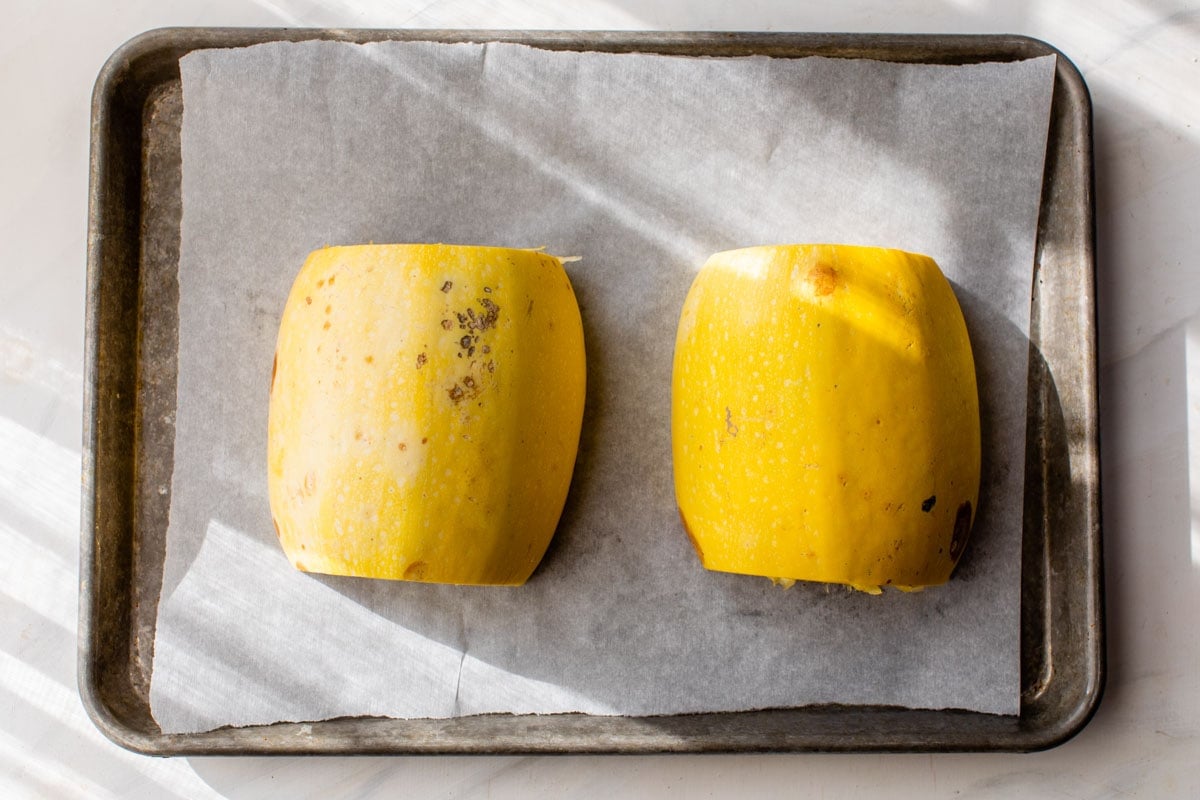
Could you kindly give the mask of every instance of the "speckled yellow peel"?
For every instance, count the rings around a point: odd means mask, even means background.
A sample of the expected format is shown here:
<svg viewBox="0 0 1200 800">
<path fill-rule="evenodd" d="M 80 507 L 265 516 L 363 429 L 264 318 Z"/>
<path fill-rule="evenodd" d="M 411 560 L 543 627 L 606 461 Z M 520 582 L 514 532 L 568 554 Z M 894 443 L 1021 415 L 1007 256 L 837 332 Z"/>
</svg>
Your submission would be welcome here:
<svg viewBox="0 0 1200 800">
<path fill-rule="evenodd" d="M 367 245 L 321 249 L 310 255 L 296 279 L 282 316 L 272 377 L 268 435 L 269 497 L 278 536 L 289 559 L 300 570 L 330 574 L 464 584 L 518 585 L 526 581 L 543 556 L 561 515 L 575 462 L 584 403 L 585 355 L 579 308 L 560 259 L 536 251 L 444 245 Z"/>
<path fill-rule="evenodd" d="M 973 359 L 964 319 L 949 283 L 932 259 L 895 250 L 832 245 L 796 245 L 736 250 L 712 255 L 697 277 L 686 300 L 677 333 L 672 390 L 672 435 L 676 494 L 684 524 L 705 568 L 784 579 L 840 583 L 875 594 L 884 584 L 910 590 L 947 581 L 965 545 L 978 504 L 981 452 L 979 410 Z"/>
</svg>

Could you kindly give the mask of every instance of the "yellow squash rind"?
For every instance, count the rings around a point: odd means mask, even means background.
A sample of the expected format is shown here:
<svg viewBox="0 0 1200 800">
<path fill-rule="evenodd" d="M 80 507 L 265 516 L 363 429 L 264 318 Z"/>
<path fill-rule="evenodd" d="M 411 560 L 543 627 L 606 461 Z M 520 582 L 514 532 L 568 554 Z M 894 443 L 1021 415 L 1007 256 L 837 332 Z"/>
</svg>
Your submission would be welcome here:
<svg viewBox="0 0 1200 800">
<path fill-rule="evenodd" d="M 713 255 L 697 276 L 684 305 L 677 334 L 672 391 L 672 437 L 676 495 L 685 528 L 705 568 L 782 579 L 840 583 L 874 594 L 885 584 L 910 591 L 947 581 L 965 545 L 978 504 L 981 456 L 979 409 L 973 358 L 965 323 L 951 286 L 931 258 L 895 250 L 837 245 L 794 245 L 742 249 Z"/>
<path fill-rule="evenodd" d="M 567 495 L 577 451 L 584 402 L 585 358 L 580 313 L 561 259 L 532 250 L 440 245 L 366 245 L 326 248 L 312 253 L 297 276 L 283 313 L 272 376 L 269 421 L 269 497 L 277 534 L 290 561 L 301 570 L 330 574 L 462 584 L 520 585 L 530 577 L 552 538 Z"/>
</svg>

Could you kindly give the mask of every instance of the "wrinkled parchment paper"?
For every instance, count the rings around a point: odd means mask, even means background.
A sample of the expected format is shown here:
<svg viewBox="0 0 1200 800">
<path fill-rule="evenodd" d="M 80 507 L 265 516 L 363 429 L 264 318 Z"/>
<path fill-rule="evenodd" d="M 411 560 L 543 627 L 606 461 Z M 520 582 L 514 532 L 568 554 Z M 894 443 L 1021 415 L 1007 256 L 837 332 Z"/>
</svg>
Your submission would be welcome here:
<svg viewBox="0 0 1200 800">
<path fill-rule="evenodd" d="M 836 702 L 1017 713 L 1019 698 L 1019 597 L 1027 353 L 1032 263 L 1055 60 L 949 67 L 819 59 L 721 59 L 550 52 L 514 45 L 305 42 L 197 52 L 183 58 L 183 182 L 177 430 L 170 522 L 151 688 L 152 713 L 166 732 L 349 715 L 440 717 L 493 712 L 663 714 Z M 538 246 L 583 260 L 567 265 L 586 321 L 588 389 L 584 434 L 570 498 L 554 543 L 529 585 L 519 588 L 451 587 L 305 575 L 291 569 L 274 539 L 266 494 L 267 389 L 278 322 L 292 278 L 312 248 L 369 241 Z M 975 346 L 984 415 L 985 475 L 977 526 L 956 576 L 942 589 L 874 597 L 816 584 L 781 590 L 766 580 L 702 570 L 679 523 L 673 499 L 669 430 L 671 357 L 678 313 L 694 273 L 711 252 L 742 246 L 789 242 L 842 242 L 903 248 L 932 255 L 955 283 Z"/>
</svg>

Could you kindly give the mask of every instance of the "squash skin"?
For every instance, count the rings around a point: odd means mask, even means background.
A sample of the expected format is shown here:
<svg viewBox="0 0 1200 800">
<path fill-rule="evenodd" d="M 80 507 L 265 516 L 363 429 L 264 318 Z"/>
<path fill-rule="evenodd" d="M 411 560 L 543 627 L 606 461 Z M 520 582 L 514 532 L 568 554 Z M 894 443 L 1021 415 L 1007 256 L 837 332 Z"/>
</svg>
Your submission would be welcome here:
<svg viewBox="0 0 1200 800">
<path fill-rule="evenodd" d="M 272 377 L 268 432 L 268 490 L 275 528 L 285 553 L 297 569 L 326 574 L 458 584 L 520 585 L 530 577 L 551 541 L 568 492 L 580 437 L 586 376 L 582 323 L 576 299 L 560 259 L 536 251 L 448 245 L 364 245 L 326 248 L 311 253 L 296 278 L 282 316 Z"/>
<path fill-rule="evenodd" d="M 684 304 L 677 334 L 672 383 L 672 440 L 676 497 L 684 526 L 705 568 L 782 579 L 840 583 L 875 594 L 885 585 L 911 590 L 947 582 L 963 550 L 978 507 L 981 460 L 979 405 L 973 358 L 965 322 L 950 284 L 932 259 L 896 250 L 838 245 L 792 245 L 749 248 L 714 254 L 698 274 Z"/>
</svg>

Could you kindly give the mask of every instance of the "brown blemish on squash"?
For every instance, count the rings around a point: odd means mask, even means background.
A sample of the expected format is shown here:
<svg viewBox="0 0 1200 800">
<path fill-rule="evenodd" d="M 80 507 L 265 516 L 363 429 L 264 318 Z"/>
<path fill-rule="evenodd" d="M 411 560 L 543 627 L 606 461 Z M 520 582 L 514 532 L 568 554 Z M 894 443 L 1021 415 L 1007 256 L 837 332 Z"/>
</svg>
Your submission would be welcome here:
<svg viewBox="0 0 1200 800">
<path fill-rule="evenodd" d="M 816 296 L 826 296 L 833 293 L 837 287 L 838 281 L 838 273 L 834 268 L 827 265 L 817 265 L 808 272 L 806 278 Z"/>
<path fill-rule="evenodd" d="M 336 275 L 335 275 L 328 277 L 328 283 L 331 287 L 333 285 L 335 281 Z"/>
<path fill-rule="evenodd" d="M 473 308 L 468 308 L 464 314 L 457 314 L 461 328 L 469 332 L 471 331 L 482 332 L 494 328 L 497 324 L 500 308 L 495 302 L 488 298 L 478 298 L 477 301 L 484 311 L 478 316 Z"/>
<path fill-rule="evenodd" d="M 278 354 L 276 350 L 273 360 L 271 375 L 270 388 L 272 392 L 276 378 L 278 358 Z"/>
<path fill-rule="evenodd" d="M 419 561 L 415 561 L 408 565 L 404 571 L 403 576 L 405 580 L 419 580 L 423 578 L 426 573 L 428 566 L 427 562 Z"/>
<path fill-rule="evenodd" d="M 452 281 L 446 280 L 440 289 L 444 293 L 449 293 L 453 286 Z"/>
<path fill-rule="evenodd" d="M 407 447 L 406 443 L 402 442 L 398 443 L 398 448 L 400 452 L 406 451 Z"/>
<path fill-rule="evenodd" d="M 281 537 L 280 527 L 276 519 L 272 515 L 272 522 L 276 536 Z"/>
<path fill-rule="evenodd" d="M 448 319 L 443 319 L 441 322 L 441 327 L 445 330 L 451 330 L 454 324 Z"/>
<path fill-rule="evenodd" d="M 325 283 L 325 279 L 319 279 L 316 285 L 318 289 L 319 288 L 323 287 Z"/>
<path fill-rule="evenodd" d="M 417 370 L 424 366 L 427 362 L 427 356 L 424 352 L 417 354 L 415 364 Z"/>
<path fill-rule="evenodd" d="M 426 437 L 422 437 L 421 442 L 423 445 L 427 443 L 428 442 L 428 438 Z"/>
<path fill-rule="evenodd" d="M 305 572 L 309 571 L 307 567 L 303 562 L 297 560 L 293 562 L 295 567 L 300 571 Z"/>
<path fill-rule="evenodd" d="M 312 305 L 312 297 L 310 296 L 306 296 L 305 299 L 306 304 Z"/>
<path fill-rule="evenodd" d="M 355 430 L 354 435 L 354 440 L 359 441 L 363 439 L 363 432 L 360 430 Z"/>
<path fill-rule="evenodd" d="M 957 509 L 950 545 L 950 558 L 956 561 L 963 552 L 971 527 L 972 517 L 972 507 L 970 501 L 965 501 Z"/>
<path fill-rule="evenodd" d="M 456 404 L 466 400 L 472 400 L 476 398 L 481 394 L 483 387 L 471 376 L 469 375 L 462 378 L 462 385 L 456 382 L 451 388 L 447 389 L 449 398 Z"/>
</svg>

